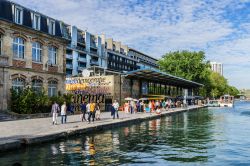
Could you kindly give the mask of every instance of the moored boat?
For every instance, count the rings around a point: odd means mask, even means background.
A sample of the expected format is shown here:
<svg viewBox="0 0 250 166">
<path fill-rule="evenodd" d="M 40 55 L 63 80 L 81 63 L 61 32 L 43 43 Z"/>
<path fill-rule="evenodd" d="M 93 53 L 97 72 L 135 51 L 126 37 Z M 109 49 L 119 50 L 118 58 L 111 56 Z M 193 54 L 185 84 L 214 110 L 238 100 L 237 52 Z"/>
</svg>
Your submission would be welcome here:
<svg viewBox="0 0 250 166">
<path fill-rule="evenodd" d="M 234 105 L 234 96 L 226 95 L 224 95 L 220 97 L 219 103 L 220 107 L 233 107 Z"/>
<path fill-rule="evenodd" d="M 207 104 L 205 105 L 208 107 L 220 107 L 219 101 L 217 100 L 209 100 Z"/>
</svg>

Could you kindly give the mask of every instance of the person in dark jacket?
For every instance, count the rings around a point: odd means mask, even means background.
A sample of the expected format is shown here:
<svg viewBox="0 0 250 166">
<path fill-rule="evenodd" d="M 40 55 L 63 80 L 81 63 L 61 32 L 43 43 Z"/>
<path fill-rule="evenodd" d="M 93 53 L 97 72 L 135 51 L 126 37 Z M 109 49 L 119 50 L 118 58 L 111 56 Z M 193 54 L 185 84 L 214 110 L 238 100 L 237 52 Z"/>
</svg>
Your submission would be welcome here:
<svg viewBox="0 0 250 166">
<path fill-rule="evenodd" d="M 114 116 L 116 111 L 113 105 L 110 105 L 111 116 L 113 117 Z"/>
<path fill-rule="evenodd" d="M 86 109 L 87 111 L 86 106 L 87 104 L 84 100 L 81 105 L 81 109 L 82 117 L 81 119 L 83 123 L 83 118 L 86 122 L 85 113 L 86 115 Z"/>
<path fill-rule="evenodd" d="M 68 111 L 72 114 L 74 114 L 74 103 L 72 103 L 74 102 L 70 103 L 68 107 Z"/>
</svg>

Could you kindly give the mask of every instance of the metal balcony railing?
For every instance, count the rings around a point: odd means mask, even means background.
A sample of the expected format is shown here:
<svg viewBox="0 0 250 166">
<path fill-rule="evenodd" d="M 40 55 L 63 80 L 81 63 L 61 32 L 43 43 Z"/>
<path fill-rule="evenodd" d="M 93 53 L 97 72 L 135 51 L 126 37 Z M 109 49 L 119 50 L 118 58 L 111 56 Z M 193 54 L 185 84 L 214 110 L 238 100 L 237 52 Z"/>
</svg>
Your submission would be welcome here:
<svg viewBox="0 0 250 166">
<path fill-rule="evenodd" d="M 69 59 L 73 59 L 73 55 L 67 54 L 66 53 L 66 58 Z"/>
<path fill-rule="evenodd" d="M 100 62 L 93 60 L 92 60 L 89 62 L 93 65 L 97 65 L 98 67 L 99 63 Z"/>
<path fill-rule="evenodd" d="M 73 67 L 73 65 L 71 64 L 66 64 L 66 68 L 72 69 Z"/>
<path fill-rule="evenodd" d="M 78 57 L 78 61 L 85 62 L 87 61 L 86 58 L 80 57 Z"/>
<path fill-rule="evenodd" d="M 81 71 L 85 69 L 87 67 L 80 66 L 79 65 L 77 69 Z"/>
</svg>

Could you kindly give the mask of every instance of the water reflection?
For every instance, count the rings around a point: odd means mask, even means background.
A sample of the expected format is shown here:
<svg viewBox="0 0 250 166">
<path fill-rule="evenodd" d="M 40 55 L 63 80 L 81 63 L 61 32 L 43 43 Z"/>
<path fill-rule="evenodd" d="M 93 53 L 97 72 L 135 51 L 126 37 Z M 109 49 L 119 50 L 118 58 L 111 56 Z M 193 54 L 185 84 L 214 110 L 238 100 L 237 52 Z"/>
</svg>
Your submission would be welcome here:
<svg viewBox="0 0 250 166">
<path fill-rule="evenodd" d="M 240 121 L 234 118 L 237 116 L 242 117 L 239 113 L 221 109 L 212 110 L 210 109 L 204 109 L 199 111 L 187 112 L 159 119 L 143 122 L 139 124 L 110 130 L 96 134 L 79 135 L 75 137 L 66 140 L 56 141 L 51 144 L 46 144 L 42 146 L 36 146 L 14 152 L 9 153 L 1 157 L 1 162 L 7 165 L 17 161 L 21 162 L 24 165 L 34 165 L 34 163 L 41 165 L 120 165 L 124 164 L 137 165 L 161 165 L 165 164 L 170 165 L 177 165 L 186 164 L 194 165 L 194 163 L 199 165 L 203 164 L 214 165 L 215 160 L 217 165 L 219 162 L 225 163 L 224 156 L 231 156 L 227 161 L 229 165 L 237 161 L 231 157 L 240 153 L 239 150 L 235 150 L 235 146 L 240 146 L 241 151 L 250 151 L 244 148 L 249 146 L 250 142 L 243 139 L 250 133 L 246 128 L 239 127 Z M 236 138 L 232 133 L 237 131 L 244 130 L 244 136 L 239 134 Z M 240 119 L 246 123 L 250 124 L 249 120 L 245 119 Z M 249 161 L 246 157 L 250 152 L 245 156 L 244 161 Z M 242 138 L 242 142 L 238 142 L 238 138 Z M 229 132 L 229 129 L 234 130 Z"/>
</svg>

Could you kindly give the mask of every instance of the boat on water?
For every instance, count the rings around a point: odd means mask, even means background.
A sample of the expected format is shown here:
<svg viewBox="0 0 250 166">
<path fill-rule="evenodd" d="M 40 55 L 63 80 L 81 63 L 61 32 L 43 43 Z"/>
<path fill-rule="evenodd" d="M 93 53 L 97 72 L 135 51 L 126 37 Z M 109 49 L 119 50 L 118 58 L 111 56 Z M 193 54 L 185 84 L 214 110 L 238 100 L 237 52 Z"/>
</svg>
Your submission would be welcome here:
<svg viewBox="0 0 250 166">
<path fill-rule="evenodd" d="M 217 100 L 209 100 L 207 104 L 205 105 L 208 107 L 220 107 L 219 101 Z"/>
<path fill-rule="evenodd" d="M 220 97 L 219 103 L 220 107 L 233 107 L 234 105 L 234 96 L 226 95 L 224 95 Z"/>
</svg>

